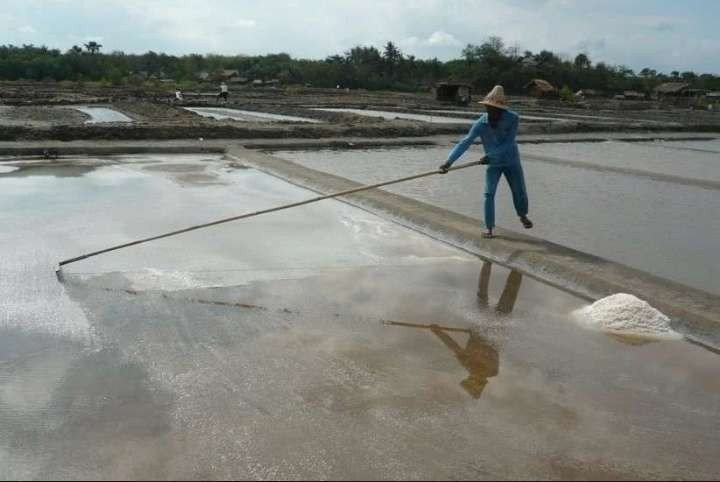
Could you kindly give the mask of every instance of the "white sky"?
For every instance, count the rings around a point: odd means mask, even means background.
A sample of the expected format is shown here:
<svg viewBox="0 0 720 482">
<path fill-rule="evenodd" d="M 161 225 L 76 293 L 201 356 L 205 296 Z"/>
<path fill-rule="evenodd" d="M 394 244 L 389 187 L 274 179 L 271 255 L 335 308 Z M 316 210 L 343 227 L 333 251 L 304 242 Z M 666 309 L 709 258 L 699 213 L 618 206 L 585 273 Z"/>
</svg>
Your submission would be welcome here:
<svg viewBox="0 0 720 482">
<path fill-rule="evenodd" d="M 75 44 L 94 39 L 104 45 L 103 51 L 143 52 L 151 50 L 173 54 L 199 53 L 252 54 L 287 52 L 297 57 L 320 58 L 345 51 L 357 44 L 382 46 L 388 40 L 394 40 L 404 52 L 422 58 L 438 57 L 443 60 L 458 58 L 466 43 L 481 43 L 490 35 L 502 36 L 508 44 L 535 51 L 548 49 L 571 57 L 583 50 L 594 60 L 627 65 L 636 70 L 649 67 L 663 71 L 690 70 L 720 74 L 720 35 L 716 26 L 720 15 L 720 0 L 686 0 L 682 2 L 665 0 L 377 0 L 305 0 L 301 1 L 245 0 L 4 0 L 0 18 L 1 43 L 46 45 L 64 50 Z"/>
</svg>

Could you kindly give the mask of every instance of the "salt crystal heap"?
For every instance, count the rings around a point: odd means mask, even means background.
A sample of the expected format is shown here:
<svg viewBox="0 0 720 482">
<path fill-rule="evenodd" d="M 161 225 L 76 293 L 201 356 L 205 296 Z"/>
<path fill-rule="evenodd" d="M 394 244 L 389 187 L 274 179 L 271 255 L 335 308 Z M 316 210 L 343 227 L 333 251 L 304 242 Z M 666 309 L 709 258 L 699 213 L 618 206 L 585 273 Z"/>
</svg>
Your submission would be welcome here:
<svg viewBox="0 0 720 482">
<path fill-rule="evenodd" d="M 574 312 L 575 317 L 582 323 L 590 328 L 612 333 L 656 338 L 677 339 L 682 337 L 671 328 L 671 320 L 665 315 L 644 301 L 630 294 L 616 294 L 600 300 L 591 305 Z"/>
</svg>

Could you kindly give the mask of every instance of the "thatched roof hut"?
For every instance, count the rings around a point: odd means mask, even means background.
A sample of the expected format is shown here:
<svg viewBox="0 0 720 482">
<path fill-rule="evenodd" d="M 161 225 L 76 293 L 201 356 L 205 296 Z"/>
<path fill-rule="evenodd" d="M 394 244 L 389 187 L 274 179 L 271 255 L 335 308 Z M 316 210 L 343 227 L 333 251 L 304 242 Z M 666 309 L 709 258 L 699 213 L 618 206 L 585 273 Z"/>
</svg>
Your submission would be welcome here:
<svg viewBox="0 0 720 482">
<path fill-rule="evenodd" d="M 669 82 L 659 85 L 655 90 L 656 93 L 661 96 L 681 96 L 685 95 L 685 92 L 690 88 L 690 84 L 686 83 L 678 82 Z"/>
<path fill-rule="evenodd" d="M 533 79 L 524 87 L 528 92 L 531 96 L 540 98 L 543 97 L 553 96 L 557 94 L 558 90 L 549 82 L 545 80 L 541 79 Z"/>
</svg>

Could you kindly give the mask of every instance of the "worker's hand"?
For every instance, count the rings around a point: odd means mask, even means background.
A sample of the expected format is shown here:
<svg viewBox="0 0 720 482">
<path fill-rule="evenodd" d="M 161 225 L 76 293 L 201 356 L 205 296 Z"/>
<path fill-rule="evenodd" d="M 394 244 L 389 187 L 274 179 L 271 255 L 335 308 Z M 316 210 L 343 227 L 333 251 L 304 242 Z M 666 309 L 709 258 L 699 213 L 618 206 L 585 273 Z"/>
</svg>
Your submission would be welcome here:
<svg viewBox="0 0 720 482">
<path fill-rule="evenodd" d="M 445 174 L 449 171 L 450 167 L 450 164 L 446 162 L 447 163 L 442 164 L 438 169 L 440 173 Z"/>
<path fill-rule="evenodd" d="M 488 156 L 486 155 L 481 158 L 480 163 L 482 165 L 488 165 L 490 164 L 490 160 Z"/>
</svg>

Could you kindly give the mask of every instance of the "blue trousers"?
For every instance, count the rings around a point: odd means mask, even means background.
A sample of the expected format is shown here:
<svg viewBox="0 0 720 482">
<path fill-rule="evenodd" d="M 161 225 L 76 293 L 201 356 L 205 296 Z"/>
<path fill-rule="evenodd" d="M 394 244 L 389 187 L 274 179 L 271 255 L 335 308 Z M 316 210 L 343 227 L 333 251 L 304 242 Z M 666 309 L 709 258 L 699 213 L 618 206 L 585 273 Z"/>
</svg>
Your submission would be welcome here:
<svg viewBox="0 0 720 482">
<path fill-rule="evenodd" d="M 527 216 L 528 212 L 528 199 L 522 166 L 519 163 L 515 164 L 499 166 L 488 166 L 486 173 L 485 205 L 484 207 L 486 228 L 491 229 L 495 228 L 495 197 L 498 184 L 502 174 L 506 178 L 511 190 L 515 209 L 519 217 Z"/>
</svg>

